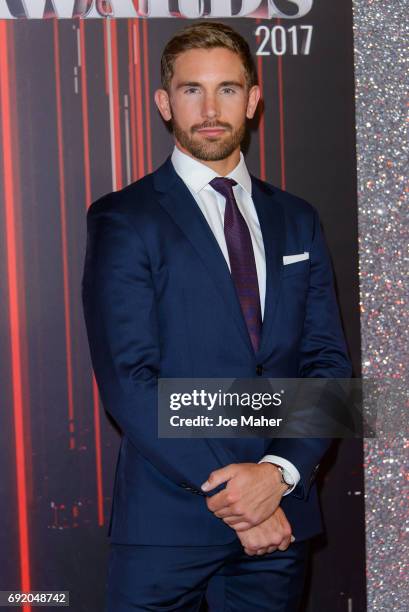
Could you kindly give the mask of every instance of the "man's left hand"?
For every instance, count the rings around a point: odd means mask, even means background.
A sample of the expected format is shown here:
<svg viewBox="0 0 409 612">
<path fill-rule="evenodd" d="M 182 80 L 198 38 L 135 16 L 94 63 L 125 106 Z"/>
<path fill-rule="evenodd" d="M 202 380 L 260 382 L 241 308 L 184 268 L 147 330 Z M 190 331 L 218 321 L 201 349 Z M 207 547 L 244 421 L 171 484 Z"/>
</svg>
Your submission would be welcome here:
<svg viewBox="0 0 409 612">
<path fill-rule="evenodd" d="M 206 499 L 208 509 L 236 531 L 242 531 L 258 525 L 272 515 L 276 510 L 287 487 L 281 480 L 281 473 L 273 463 L 264 462 L 259 464 L 255 463 L 246 463 L 230 464 L 220 469 L 213 471 L 209 476 L 207 481 L 202 486 L 202 490 L 207 492 L 227 481 L 225 489 Z"/>
</svg>

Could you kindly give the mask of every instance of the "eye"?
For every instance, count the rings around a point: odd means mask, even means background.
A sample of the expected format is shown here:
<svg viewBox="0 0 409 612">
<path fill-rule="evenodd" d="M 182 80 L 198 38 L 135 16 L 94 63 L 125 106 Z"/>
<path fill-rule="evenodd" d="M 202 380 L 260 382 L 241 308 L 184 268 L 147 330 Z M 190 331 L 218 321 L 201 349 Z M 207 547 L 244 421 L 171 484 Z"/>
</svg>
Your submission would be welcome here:
<svg viewBox="0 0 409 612">
<path fill-rule="evenodd" d="M 195 93 L 196 93 L 200 90 L 196 87 L 190 87 L 186 89 L 185 88 L 184 93 L 189 95 Z"/>
<path fill-rule="evenodd" d="M 234 94 L 235 92 L 235 90 L 233 88 L 229 87 L 225 87 L 221 89 L 222 93 L 226 93 L 228 95 Z"/>
</svg>

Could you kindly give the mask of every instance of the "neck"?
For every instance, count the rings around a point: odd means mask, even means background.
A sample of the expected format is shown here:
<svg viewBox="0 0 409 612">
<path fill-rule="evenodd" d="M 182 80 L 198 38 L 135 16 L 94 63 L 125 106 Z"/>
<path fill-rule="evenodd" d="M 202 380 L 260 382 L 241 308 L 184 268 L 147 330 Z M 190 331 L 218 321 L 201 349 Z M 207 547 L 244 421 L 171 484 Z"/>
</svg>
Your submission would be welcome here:
<svg viewBox="0 0 409 612">
<path fill-rule="evenodd" d="M 192 158 L 207 166 L 216 172 L 219 176 L 225 176 L 228 174 L 236 167 L 240 160 L 240 147 L 238 147 L 227 157 L 221 160 L 209 161 L 201 159 L 195 157 L 177 141 L 175 143 L 178 149 Z"/>
</svg>

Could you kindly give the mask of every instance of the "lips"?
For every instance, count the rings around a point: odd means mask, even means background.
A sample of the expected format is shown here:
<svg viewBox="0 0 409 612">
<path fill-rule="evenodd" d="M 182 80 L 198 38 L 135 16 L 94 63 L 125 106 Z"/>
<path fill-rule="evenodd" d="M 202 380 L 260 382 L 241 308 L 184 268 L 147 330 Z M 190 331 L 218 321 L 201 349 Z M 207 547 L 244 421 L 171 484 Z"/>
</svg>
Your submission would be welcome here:
<svg viewBox="0 0 409 612">
<path fill-rule="evenodd" d="M 219 128 L 213 127 L 215 128 L 204 128 L 196 130 L 200 133 L 200 134 L 208 136 L 217 136 L 222 134 L 227 130 L 224 128 Z"/>
</svg>

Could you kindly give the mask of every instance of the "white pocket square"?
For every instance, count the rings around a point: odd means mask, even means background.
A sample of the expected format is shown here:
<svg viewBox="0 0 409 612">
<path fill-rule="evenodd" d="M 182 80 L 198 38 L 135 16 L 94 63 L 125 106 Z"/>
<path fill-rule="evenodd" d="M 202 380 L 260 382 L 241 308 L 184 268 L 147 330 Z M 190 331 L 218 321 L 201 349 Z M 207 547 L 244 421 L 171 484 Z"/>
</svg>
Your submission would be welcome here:
<svg viewBox="0 0 409 612">
<path fill-rule="evenodd" d="M 286 265 L 309 259 L 309 252 L 303 252 L 305 253 L 291 255 L 287 255 L 283 256 L 283 265 Z"/>
</svg>

